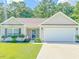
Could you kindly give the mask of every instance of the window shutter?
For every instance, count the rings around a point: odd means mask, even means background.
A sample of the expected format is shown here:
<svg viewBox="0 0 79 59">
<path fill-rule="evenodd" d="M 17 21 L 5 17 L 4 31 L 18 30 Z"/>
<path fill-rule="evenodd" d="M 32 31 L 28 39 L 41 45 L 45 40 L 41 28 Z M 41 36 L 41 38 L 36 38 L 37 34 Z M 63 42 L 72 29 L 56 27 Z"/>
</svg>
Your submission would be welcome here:
<svg viewBox="0 0 79 59">
<path fill-rule="evenodd" d="M 7 29 L 5 29 L 5 36 L 7 36 Z"/>
<path fill-rule="evenodd" d="M 21 34 L 21 28 L 19 28 L 19 34 Z"/>
</svg>

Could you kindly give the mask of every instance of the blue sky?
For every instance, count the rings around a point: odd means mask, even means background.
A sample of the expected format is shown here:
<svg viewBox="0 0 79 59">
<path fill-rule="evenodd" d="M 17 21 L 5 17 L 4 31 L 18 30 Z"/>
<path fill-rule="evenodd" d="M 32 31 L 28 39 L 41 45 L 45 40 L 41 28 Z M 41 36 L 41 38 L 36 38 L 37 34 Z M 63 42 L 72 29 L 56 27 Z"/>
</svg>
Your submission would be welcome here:
<svg viewBox="0 0 79 59">
<path fill-rule="evenodd" d="M 32 8 L 36 7 L 39 3 L 39 2 L 43 0 L 13 0 L 14 1 L 18 2 L 19 1 L 24 1 L 27 6 L 31 8 Z M 77 1 L 79 1 L 79 0 L 52 0 L 55 2 L 61 3 L 66 2 L 68 2 L 72 4 L 73 5 L 75 5 Z M 9 4 L 11 1 L 13 1 L 11 0 L 7 0 Z M 0 0 L 0 2 L 6 1 L 4 0 Z"/>
<path fill-rule="evenodd" d="M 39 1 L 43 1 L 41 0 L 24 0 L 24 1 L 27 5 L 28 6 L 31 8 L 33 8 L 39 4 Z M 72 5 L 76 5 L 76 2 L 79 1 L 79 0 L 52 0 L 55 2 L 59 3 L 68 2 Z"/>
<path fill-rule="evenodd" d="M 38 1 L 32 0 L 24 0 L 24 1 L 27 5 L 28 6 L 31 8 L 37 7 L 36 6 L 40 3 Z"/>
<path fill-rule="evenodd" d="M 39 1 L 43 1 L 41 0 L 24 0 L 28 7 L 29 6 L 31 8 L 33 8 L 38 5 Z M 53 0 L 55 2 L 61 3 L 65 2 L 69 2 L 71 5 L 75 5 L 77 1 L 79 1 L 79 0 Z"/>
</svg>

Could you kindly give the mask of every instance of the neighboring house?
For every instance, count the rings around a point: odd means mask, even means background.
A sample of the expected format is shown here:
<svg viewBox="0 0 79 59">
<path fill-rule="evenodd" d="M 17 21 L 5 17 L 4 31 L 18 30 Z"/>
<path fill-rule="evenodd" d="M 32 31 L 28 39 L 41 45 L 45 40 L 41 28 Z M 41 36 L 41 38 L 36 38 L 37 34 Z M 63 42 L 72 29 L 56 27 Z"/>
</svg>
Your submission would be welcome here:
<svg viewBox="0 0 79 59">
<path fill-rule="evenodd" d="M 73 20 L 61 12 L 56 13 L 54 16 L 53 16 L 47 19 L 43 18 L 45 19 L 41 18 L 16 18 L 12 17 L 5 21 L 1 23 L 1 32 L 2 36 L 5 36 L 19 34 L 24 34 L 27 38 L 27 36 L 31 39 L 40 38 L 45 42 L 60 41 L 75 41 L 76 37 L 75 39 L 75 35 L 79 34 L 78 33 L 78 23 Z"/>
</svg>

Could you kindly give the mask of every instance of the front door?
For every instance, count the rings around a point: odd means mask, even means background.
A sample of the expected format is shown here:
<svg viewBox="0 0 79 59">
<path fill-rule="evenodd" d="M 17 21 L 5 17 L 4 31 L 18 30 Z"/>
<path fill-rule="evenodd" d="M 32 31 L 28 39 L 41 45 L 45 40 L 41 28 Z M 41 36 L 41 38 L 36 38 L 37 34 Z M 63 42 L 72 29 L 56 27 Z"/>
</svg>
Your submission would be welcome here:
<svg viewBox="0 0 79 59">
<path fill-rule="evenodd" d="M 36 37 L 36 30 L 34 28 L 32 31 L 32 39 L 35 39 Z"/>
</svg>

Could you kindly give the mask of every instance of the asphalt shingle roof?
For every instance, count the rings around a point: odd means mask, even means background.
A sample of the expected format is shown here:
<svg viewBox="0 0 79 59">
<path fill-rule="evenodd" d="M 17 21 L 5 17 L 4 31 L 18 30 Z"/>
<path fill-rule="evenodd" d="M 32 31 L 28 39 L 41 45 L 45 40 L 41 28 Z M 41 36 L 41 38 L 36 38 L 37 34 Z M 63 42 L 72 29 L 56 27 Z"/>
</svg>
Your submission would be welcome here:
<svg viewBox="0 0 79 59">
<path fill-rule="evenodd" d="M 5 21 L 0 24 L 6 24 L 4 25 L 9 24 L 7 25 L 12 24 L 16 24 L 14 25 L 18 24 L 22 24 L 28 26 L 37 26 L 41 24 L 42 25 L 78 25 L 77 22 L 76 22 L 67 16 L 63 13 L 61 12 L 56 13 L 54 16 L 53 16 L 47 19 L 48 18 L 18 18 L 12 17 Z"/>
</svg>

